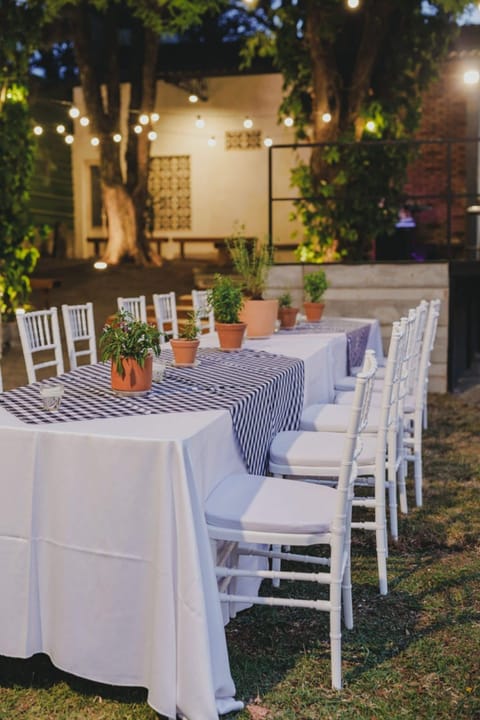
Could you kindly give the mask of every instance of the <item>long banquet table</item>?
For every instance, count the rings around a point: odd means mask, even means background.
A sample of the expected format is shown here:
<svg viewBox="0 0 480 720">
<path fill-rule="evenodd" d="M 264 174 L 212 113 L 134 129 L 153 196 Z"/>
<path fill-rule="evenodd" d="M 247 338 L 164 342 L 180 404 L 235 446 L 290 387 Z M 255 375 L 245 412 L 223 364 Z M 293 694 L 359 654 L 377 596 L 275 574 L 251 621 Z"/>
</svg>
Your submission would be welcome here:
<svg viewBox="0 0 480 720">
<path fill-rule="evenodd" d="M 179 412 L 147 409 L 117 397 L 125 411 L 103 417 L 83 411 L 75 421 L 62 408 L 109 405 L 109 393 L 87 392 L 86 403 L 76 379 L 97 388 L 100 364 L 64 375 L 65 397 L 58 415 L 39 412 L 38 385 L 0 395 L 0 456 L 3 462 L 0 483 L 0 572 L 3 579 L 0 597 L 0 654 L 23 658 L 46 652 L 57 667 L 85 678 L 116 685 L 147 687 L 149 705 L 171 719 L 179 713 L 192 720 L 214 720 L 218 715 L 238 708 L 229 663 L 212 559 L 203 516 L 203 500 L 226 473 L 243 471 L 252 460 L 246 451 L 251 440 L 239 437 L 234 403 L 220 404 L 222 391 L 209 386 L 202 373 L 214 357 L 230 365 L 234 373 L 240 372 L 234 360 L 254 356 L 270 370 L 259 376 L 265 388 L 278 376 L 272 358 L 282 355 L 292 358 L 281 373 L 297 372 L 295 381 L 304 385 L 296 412 L 280 413 L 273 393 L 265 394 L 274 432 L 296 424 L 303 403 L 332 400 L 335 380 L 346 368 L 346 338 L 344 334 L 286 337 L 278 335 L 264 341 L 247 341 L 241 352 L 227 355 L 215 349 L 216 336 L 204 336 L 197 366 L 181 381 L 187 371 L 169 367 L 164 381 L 154 387 L 153 395 L 177 388 L 185 398 L 202 397 L 201 411 Z M 249 425 L 256 433 L 260 408 L 253 403 Z M 35 418 L 29 423 L 24 402 Z M 241 403 L 249 402 L 251 393 L 246 392 Z"/>
</svg>

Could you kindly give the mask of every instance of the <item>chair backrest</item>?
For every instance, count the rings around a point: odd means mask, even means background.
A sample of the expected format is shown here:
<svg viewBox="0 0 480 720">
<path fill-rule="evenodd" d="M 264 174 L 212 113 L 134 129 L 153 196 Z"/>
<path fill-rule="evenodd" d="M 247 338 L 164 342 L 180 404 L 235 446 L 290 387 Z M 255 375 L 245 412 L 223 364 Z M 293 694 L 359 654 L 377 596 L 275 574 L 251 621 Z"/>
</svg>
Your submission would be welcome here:
<svg viewBox="0 0 480 720">
<path fill-rule="evenodd" d="M 204 290 L 194 290 L 192 292 L 192 300 L 193 310 L 198 318 L 201 331 L 206 330 L 209 332 L 215 332 L 215 320 L 213 311 L 208 304 L 208 291 Z"/>
<path fill-rule="evenodd" d="M 89 302 L 84 304 L 73 305 L 63 304 L 62 311 L 66 342 L 70 368 L 74 369 L 78 367 L 78 359 L 82 357 L 88 357 L 89 363 L 93 364 L 97 362 L 97 354 L 93 308 L 93 304 Z"/>
<path fill-rule="evenodd" d="M 28 312 L 16 311 L 16 318 L 27 372 L 28 382 L 33 383 L 37 379 L 36 374 L 37 370 L 51 367 L 55 369 L 55 374 L 60 376 L 64 371 L 63 359 L 60 336 L 57 308 L 54 307 L 46 310 Z M 34 361 L 35 356 L 39 357 L 38 362 Z M 44 359 L 46 354 L 49 359 Z"/>
<path fill-rule="evenodd" d="M 179 334 L 177 314 L 176 299 L 175 292 L 170 292 L 161 294 L 153 294 L 153 301 L 156 320 L 158 328 L 163 334 L 176 339 Z"/>
<path fill-rule="evenodd" d="M 377 363 L 374 350 L 366 350 L 362 369 L 356 376 L 355 388 L 340 468 L 337 487 L 338 491 L 336 511 L 332 529 L 332 545 L 331 568 L 332 576 L 341 578 L 345 551 L 349 552 L 352 503 L 354 494 L 353 487 L 357 474 L 357 458 L 362 449 L 362 433 L 367 425 L 374 378 L 377 368 Z"/>
<path fill-rule="evenodd" d="M 133 297 L 117 297 L 117 305 L 119 310 L 124 310 L 132 315 L 135 319 L 143 322 L 147 322 L 146 300 L 144 295 Z"/>
<path fill-rule="evenodd" d="M 422 300 L 415 309 L 416 315 L 414 328 L 409 342 L 409 346 L 407 350 L 408 356 L 408 394 L 413 394 L 417 383 L 422 347 L 426 325 L 429 306 L 428 301 Z"/>
<path fill-rule="evenodd" d="M 418 374 L 414 395 L 415 414 L 420 427 L 421 425 L 421 418 L 427 401 L 427 397 L 429 377 L 429 370 L 431 363 L 431 354 L 434 346 L 438 324 L 441 301 L 438 299 L 430 301 L 421 351 Z"/>
</svg>

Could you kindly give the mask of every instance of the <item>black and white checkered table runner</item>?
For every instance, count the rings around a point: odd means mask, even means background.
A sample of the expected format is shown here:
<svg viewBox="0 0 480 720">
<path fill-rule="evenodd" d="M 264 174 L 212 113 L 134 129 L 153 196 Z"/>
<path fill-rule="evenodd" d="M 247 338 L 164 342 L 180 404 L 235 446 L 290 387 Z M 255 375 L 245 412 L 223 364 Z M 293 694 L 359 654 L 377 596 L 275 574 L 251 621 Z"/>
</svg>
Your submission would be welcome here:
<svg viewBox="0 0 480 720">
<path fill-rule="evenodd" d="M 304 366 L 302 361 L 281 355 L 244 349 L 227 353 L 214 349 L 200 349 L 198 355 L 199 365 L 193 368 L 179 368 L 169 364 L 162 382 L 153 384 L 152 390 L 143 396 L 118 396 L 110 389 L 110 364 L 101 363 L 84 367 L 44 382 L 51 384 L 63 382 L 65 390 L 59 411 L 45 411 L 39 393 L 40 382 L 0 394 L 1 405 L 24 422 L 32 424 L 61 422 L 135 415 L 220 409 L 228 409 L 231 414 L 235 433 L 248 471 L 252 473 L 264 473 L 266 469 L 268 450 L 274 436 L 281 430 L 298 429 L 304 394 Z M 161 359 L 171 364 L 172 358 L 170 349 L 163 349 Z"/>
<path fill-rule="evenodd" d="M 302 322 L 289 329 L 280 329 L 279 332 L 283 334 L 292 334 L 301 333 L 305 334 L 326 333 L 345 333 L 347 341 L 347 374 L 349 374 L 352 368 L 362 365 L 370 331 L 370 325 L 360 321 L 338 318 L 325 318 L 315 323 Z"/>
</svg>

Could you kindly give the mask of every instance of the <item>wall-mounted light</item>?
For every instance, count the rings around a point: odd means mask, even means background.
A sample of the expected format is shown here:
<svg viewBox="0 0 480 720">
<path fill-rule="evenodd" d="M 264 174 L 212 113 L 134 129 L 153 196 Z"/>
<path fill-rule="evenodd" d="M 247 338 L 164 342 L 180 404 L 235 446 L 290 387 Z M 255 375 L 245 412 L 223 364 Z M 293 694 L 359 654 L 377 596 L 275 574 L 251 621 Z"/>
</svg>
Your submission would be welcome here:
<svg viewBox="0 0 480 720">
<path fill-rule="evenodd" d="M 463 76 L 463 80 L 466 85 L 474 85 L 479 83 L 480 79 L 480 74 L 478 70 L 474 69 L 470 69 L 465 71 Z"/>
</svg>

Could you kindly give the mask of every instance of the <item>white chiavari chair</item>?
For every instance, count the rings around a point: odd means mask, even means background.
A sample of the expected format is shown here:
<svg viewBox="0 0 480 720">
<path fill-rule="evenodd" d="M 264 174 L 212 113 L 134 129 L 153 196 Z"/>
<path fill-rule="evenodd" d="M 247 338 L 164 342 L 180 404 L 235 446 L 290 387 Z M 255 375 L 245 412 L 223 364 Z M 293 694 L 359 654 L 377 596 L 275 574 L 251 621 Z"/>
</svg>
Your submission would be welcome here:
<svg viewBox="0 0 480 720">
<path fill-rule="evenodd" d="M 58 375 L 64 373 L 64 368 L 57 309 L 54 307 L 46 310 L 27 312 L 16 310 L 16 317 L 23 354 L 29 383 L 37 382 L 37 371 L 48 368 L 55 369 L 53 374 Z"/>
<path fill-rule="evenodd" d="M 93 308 L 92 302 L 86 302 L 88 303 L 71 305 L 67 304 L 62 304 L 62 312 L 68 358 L 71 370 L 77 368 L 79 358 L 87 358 L 90 364 L 95 364 L 97 361 L 97 354 Z"/>
<path fill-rule="evenodd" d="M 169 338 L 177 339 L 179 335 L 176 300 L 175 292 L 168 292 L 170 293 L 152 294 L 156 321 L 158 328 L 163 335 Z"/>
<path fill-rule="evenodd" d="M 147 317 L 146 300 L 144 295 L 133 297 L 117 297 L 117 306 L 119 310 L 123 310 L 129 313 L 138 321 L 147 322 Z"/>
</svg>

